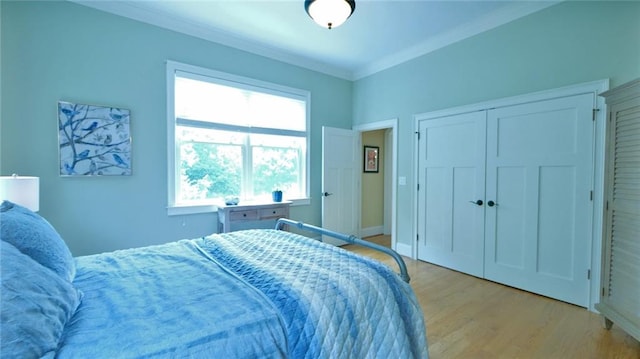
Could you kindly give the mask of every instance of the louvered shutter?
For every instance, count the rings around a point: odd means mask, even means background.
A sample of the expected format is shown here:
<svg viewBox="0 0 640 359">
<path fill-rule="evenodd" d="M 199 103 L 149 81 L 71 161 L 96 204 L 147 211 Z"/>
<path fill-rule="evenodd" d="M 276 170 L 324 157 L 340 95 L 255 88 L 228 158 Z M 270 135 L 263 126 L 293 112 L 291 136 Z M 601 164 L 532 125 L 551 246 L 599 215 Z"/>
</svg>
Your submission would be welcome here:
<svg viewBox="0 0 640 359">
<path fill-rule="evenodd" d="M 608 328 L 613 322 L 640 341 L 640 79 L 602 94 L 606 99 L 609 110 L 608 129 L 606 195 L 606 217 L 604 243 L 603 287 L 601 301 L 596 307 L 604 316 Z"/>
</svg>

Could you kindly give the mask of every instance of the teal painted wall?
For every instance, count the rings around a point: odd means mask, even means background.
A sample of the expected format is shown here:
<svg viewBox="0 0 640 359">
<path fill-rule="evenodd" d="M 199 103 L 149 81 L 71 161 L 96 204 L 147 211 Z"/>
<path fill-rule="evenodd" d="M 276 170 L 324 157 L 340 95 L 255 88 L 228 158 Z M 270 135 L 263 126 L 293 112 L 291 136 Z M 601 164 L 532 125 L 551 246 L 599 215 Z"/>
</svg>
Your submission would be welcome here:
<svg viewBox="0 0 640 359">
<path fill-rule="evenodd" d="M 123 248 L 135 247 L 206 235 L 215 231 L 216 213 L 179 216 L 167 216 L 167 137 L 165 60 L 172 60 L 311 91 L 311 194 L 320 193 L 321 125 L 350 128 L 352 121 L 352 83 L 347 81 L 135 21 L 68 2 L 13 2 L 1 1 L 1 74 L 0 173 L 5 176 L 14 173 L 41 177 L 40 213 L 56 227 L 76 256 Z M 110 177 L 62 178 L 58 174 L 57 119 L 56 105 L 59 100 L 126 108 L 131 111 L 132 157 L 133 176 Z M 320 225 L 320 200 L 312 195 L 311 205 L 292 207 L 291 215 L 294 219 Z"/>
<path fill-rule="evenodd" d="M 413 207 L 415 182 L 414 165 L 414 115 L 431 111 L 609 78 L 611 88 L 640 76 L 640 2 L 595 2 L 573 1 L 562 3 L 386 70 L 356 81 L 353 90 L 354 124 L 360 124 L 399 118 L 398 176 L 407 176 L 407 186 L 398 186 L 397 241 L 410 245 L 413 234 L 415 212 Z"/>
</svg>

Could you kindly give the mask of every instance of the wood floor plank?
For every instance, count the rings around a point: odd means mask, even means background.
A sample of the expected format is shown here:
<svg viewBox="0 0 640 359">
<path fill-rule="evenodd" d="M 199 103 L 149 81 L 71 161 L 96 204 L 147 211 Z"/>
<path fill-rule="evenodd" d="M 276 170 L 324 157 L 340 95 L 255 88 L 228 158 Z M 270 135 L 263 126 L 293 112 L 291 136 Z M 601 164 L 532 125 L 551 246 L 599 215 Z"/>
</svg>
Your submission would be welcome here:
<svg viewBox="0 0 640 359">
<path fill-rule="evenodd" d="M 640 359 L 640 343 L 615 325 L 610 331 L 603 328 L 600 316 L 583 308 L 513 288 L 405 257 L 412 285 L 424 313 L 431 359 L 484 359 L 515 358 L 574 359 Z M 343 248 L 378 259 L 397 271 L 397 266 L 391 258 L 368 249 L 350 245 Z M 389 236 L 378 236 L 365 239 L 389 247 Z"/>
</svg>

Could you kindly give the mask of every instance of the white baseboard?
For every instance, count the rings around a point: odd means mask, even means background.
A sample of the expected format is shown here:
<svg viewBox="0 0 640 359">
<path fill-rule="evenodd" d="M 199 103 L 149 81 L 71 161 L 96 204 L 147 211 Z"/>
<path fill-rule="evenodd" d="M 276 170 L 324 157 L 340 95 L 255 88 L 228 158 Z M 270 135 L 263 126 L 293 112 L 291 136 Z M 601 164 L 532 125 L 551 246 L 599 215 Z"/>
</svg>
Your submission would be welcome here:
<svg viewBox="0 0 640 359">
<path fill-rule="evenodd" d="M 396 243 L 396 247 L 395 249 L 399 254 L 407 257 L 412 258 L 412 247 L 410 244 L 400 243 Z"/>
<path fill-rule="evenodd" d="M 373 226 L 375 227 L 362 228 L 360 232 L 361 237 L 368 237 L 383 234 L 384 228 L 383 226 Z"/>
</svg>

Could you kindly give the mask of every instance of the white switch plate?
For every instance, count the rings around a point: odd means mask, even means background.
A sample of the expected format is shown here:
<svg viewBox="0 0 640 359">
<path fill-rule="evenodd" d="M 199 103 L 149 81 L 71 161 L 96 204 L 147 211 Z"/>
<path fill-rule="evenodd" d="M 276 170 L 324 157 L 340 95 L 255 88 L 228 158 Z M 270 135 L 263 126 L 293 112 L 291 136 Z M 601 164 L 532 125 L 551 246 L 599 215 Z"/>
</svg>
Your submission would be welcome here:
<svg viewBox="0 0 640 359">
<path fill-rule="evenodd" d="M 398 178 L 398 184 L 403 186 L 406 185 L 406 178 L 405 176 L 401 176 L 399 177 Z"/>
</svg>

